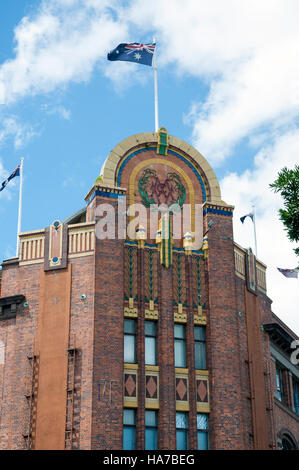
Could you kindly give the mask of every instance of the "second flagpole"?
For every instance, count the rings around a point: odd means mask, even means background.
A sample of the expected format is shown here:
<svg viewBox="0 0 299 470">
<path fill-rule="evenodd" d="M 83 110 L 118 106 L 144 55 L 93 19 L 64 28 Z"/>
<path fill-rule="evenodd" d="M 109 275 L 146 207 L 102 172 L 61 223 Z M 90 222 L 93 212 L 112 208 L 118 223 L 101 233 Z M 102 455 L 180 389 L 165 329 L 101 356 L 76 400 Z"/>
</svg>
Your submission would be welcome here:
<svg viewBox="0 0 299 470">
<path fill-rule="evenodd" d="M 158 46 L 155 46 L 155 48 L 153 56 L 153 62 L 154 78 L 155 98 L 155 132 L 158 132 L 159 126 L 158 107 L 158 91 L 157 76 L 157 72 L 156 53 L 156 47 Z M 153 41 L 153 43 L 156 44 L 156 39 L 154 36 Z"/>
<path fill-rule="evenodd" d="M 24 158 L 21 158 L 20 171 L 20 181 L 19 200 L 18 220 L 17 237 L 17 242 L 16 253 L 16 257 L 19 257 L 19 249 L 20 243 L 19 238 L 19 234 L 21 231 L 22 208 L 22 202 L 23 182 L 23 164 Z"/>
<path fill-rule="evenodd" d="M 255 207 L 256 206 L 252 205 L 253 218 L 254 232 L 255 251 L 255 253 L 256 259 L 258 255 L 257 250 L 257 244 L 256 227 L 255 211 Z"/>
</svg>

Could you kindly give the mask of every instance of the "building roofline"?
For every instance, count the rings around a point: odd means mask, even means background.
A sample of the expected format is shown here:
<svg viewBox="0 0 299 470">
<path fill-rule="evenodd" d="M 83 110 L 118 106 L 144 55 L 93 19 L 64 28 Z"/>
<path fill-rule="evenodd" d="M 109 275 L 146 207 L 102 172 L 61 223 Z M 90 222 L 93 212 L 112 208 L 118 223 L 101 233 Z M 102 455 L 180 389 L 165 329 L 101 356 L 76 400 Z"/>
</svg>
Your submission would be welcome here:
<svg viewBox="0 0 299 470">
<path fill-rule="evenodd" d="M 288 353 L 292 350 L 291 345 L 293 341 L 298 339 L 295 333 L 290 330 L 282 321 L 280 325 L 280 323 L 276 322 L 271 323 L 263 324 L 264 331 L 268 333 L 273 344 L 283 351 Z"/>
</svg>

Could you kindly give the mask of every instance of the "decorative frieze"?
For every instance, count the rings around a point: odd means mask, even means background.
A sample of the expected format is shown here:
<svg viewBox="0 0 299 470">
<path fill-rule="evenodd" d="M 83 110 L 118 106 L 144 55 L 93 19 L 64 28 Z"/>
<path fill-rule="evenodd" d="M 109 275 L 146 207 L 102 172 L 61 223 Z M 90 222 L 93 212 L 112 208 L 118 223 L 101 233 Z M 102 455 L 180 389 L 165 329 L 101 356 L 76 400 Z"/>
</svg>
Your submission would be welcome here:
<svg viewBox="0 0 299 470">
<path fill-rule="evenodd" d="M 192 262 L 192 297 L 194 312 L 194 323 L 197 325 L 207 325 L 207 319 L 205 313 L 205 307 L 206 309 L 205 300 L 205 282 L 204 259 L 202 256 L 192 256 Z"/>
<path fill-rule="evenodd" d="M 182 369 L 176 368 L 175 371 L 175 380 L 176 406 L 176 410 L 179 411 L 189 411 L 189 386 L 188 369 Z"/>
<path fill-rule="evenodd" d="M 137 280 L 137 245 L 125 245 L 124 266 L 124 315 L 127 317 L 137 317 L 138 313 L 138 308 L 137 301 L 138 303 Z"/>
<path fill-rule="evenodd" d="M 244 249 L 235 243 L 234 249 L 235 265 L 235 275 L 247 282 L 249 290 L 255 293 L 258 290 L 266 294 L 267 290 L 266 281 L 266 265 L 257 260 L 251 249 L 248 250 Z"/>
<path fill-rule="evenodd" d="M 88 254 L 93 254 L 95 246 L 95 228 L 94 223 L 86 223 L 77 225 L 79 224 L 69 226 L 68 235 L 68 246 L 69 258 L 72 258 L 81 256 L 85 256 Z"/>
<path fill-rule="evenodd" d="M 55 220 L 50 226 L 45 229 L 45 239 L 44 262 L 44 267 L 45 271 L 49 271 L 59 269 L 63 269 L 67 267 L 68 259 L 68 228 L 67 224 L 62 223 L 58 220 Z"/>
<path fill-rule="evenodd" d="M 166 128 L 161 126 L 158 132 L 158 137 L 157 154 L 163 155 L 167 155 L 169 142 L 168 133 Z"/>
<path fill-rule="evenodd" d="M 19 260 L 19 264 L 22 265 L 38 263 L 42 263 L 44 258 L 44 240 L 45 236 L 44 234 L 44 230 L 40 230 L 42 231 L 38 231 L 23 233 L 20 234 L 20 243 Z"/>
<path fill-rule="evenodd" d="M 129 303 L 127 307 L 124 307 L 124 316 L 130 318 L 137 318 L 138 316 L 138 308 L 136 307 L 134 307 L 134 300 L 133 298 L 129 298 Z"/>
<path fill-rule="evenodd" d="M 208 371 L 197 371 L 196 374 L 196 389 L 197 411 L 200 412 L 210 412 L 209 386 L 209 375 Z"/>
<path fill-rule="evenodd" d="M 144 254 L 144 282 L 145 306 L 146 304 L 145 313 L 145 319 L 157 320 L 159 315 L 158 314 L 158 251 L 146 248 Z"/>
<path fill-rule="evenodd" d="M 124 407 L 138 407 L 138 366 L 133 364 L 124 364 L 124 382 L 123 386 L 124 394 Z"/>
<path fill-rule="evenodd" d="M 174 315 L 174 321 L 178 323 L 187 323 L 187 313 L 186 309 L 187 303 L 187 292 L 186 269 L 186 265 L 185 267 L 186 259 L 184 253 L 173 253 L 173 293 Z"/>
<path fill-rule="evenodd" d="M 64 258 L 68 253 L 68 259 L 91 255 L 94 253 L 95 245 L 95 223 L 91 222 L 69 225 L 62 224 L 58 220 L 45 230 L 21 233 L 20 237 L 19 266 L 31 264 L 43 263 L 45 258 L 45 249 L 47 252 L 47 265 L 52 268 L 62 267 L 61 262 L 64 252 Z"/>
<path fill-rule="evenodd" d="M 266 267 L 257 261 L 256 266 L 257 284 L 258 289 L 265 293 L 266 293 L 267 289 L 266 284 Z"/>
<path fill-rule="evenodd" d="M 244 250 L 240 249 L 239 247 L 235 245 L 234 249 L 235 265 L 235 272 L 237 276 L 244 280 L 245 280 L 245 254 Z"/>
<path fill-rule="evenodd" d="M 204 205 L 204 210 L 203 214 L 205 215 L 208 213 L 227 216 L 232 216 L 233 214 L 234 207 L 226 205 L 226 206 L 216 204 L 208 203 L 206 202 Z"/>
<path fill-rule="evenodd" d="M 159 408 L 159 368 L 156 366 L 147 366 L 146 364 L 145 369 L 145 402 L 146 408 L 157 409 Z"/>
</svg>

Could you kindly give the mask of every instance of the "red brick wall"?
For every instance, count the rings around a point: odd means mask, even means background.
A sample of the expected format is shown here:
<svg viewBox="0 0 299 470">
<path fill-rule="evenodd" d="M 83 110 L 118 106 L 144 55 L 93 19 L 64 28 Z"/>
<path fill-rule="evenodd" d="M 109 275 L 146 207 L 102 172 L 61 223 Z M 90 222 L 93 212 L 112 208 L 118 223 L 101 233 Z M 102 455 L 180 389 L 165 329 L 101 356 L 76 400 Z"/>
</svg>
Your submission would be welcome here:
<svg viewBox="0 0 299 470">
<path fill-rule="evenodd" d="M 124 259 L 124 244 L 122 240 L 100 240 L 96 239 L 95 268 L 95 288 L 94 343 L 93 374 L 92 427 L 91 445 L 92 449 L 122 449 L 123 375 L 123 304 L 124 300 L 123 285 Z M 106 385 L 106 394 L 99 399 L 99 387 L 103 380 L 108 381 Z M 117 202 L 98 197 L 98 202 L 109 202 L 117 207 Z M 110 399 L 110 380 L 114 380 Z"/>
<path fill-rule="evenodd" d="M 80 353 L 80 368 L 78 372 L 79 376 L 80 406 L 79 447 L 83 450 L 87 450 L 91 448 L 91 429 L 92 407 L 92 388 L 93 366 L 93 348 L 94 326 L 94 301 L 95 269 L 95 257 L 91 256 L 79 258 L 72 260 L 72 286 L 70 334 L 75 336 L 76 347 Z M 81 294 L 86 294 L 86 299 L 81 301 Z"/>
<path fill-rule="evenodd" d="M 145 326 L 144 322 L 145 318 L 145 302 L 144 298 L 145 296 L 144 273 L 145 268 L 144 257 L 144 249 L 139 248 L 137 252 L 137 268 L 138 290 L 138 308 L 137 331 L 137 335 L 138 339 L 137 344 L 138 381 L 138 408 L 136 414 L 136 449 L 141 450 L 145 448 Z"/>
<path fill-rule="evenodd" d="M 241 423 L 244 441 L 244 445 L 246 449 L 253 449 L 253 435 L 252 416 L 250 396 L 250 387 L 248 347 L 247 337 L 246 314 L 244 292 L 245 281 L 236 276 L 235 278 L 236 292 L 236 301 L 237 299 L 236 309 L 238 320 L 239 340 L 240 356 L 239 360 L 240 364 L 241 394 L 241 406 L 242 408 Z"/>
<path fill-rule="evenodd" d="M 26 442 L 22 435 L 27 430 L 28 412 L 28 405 L 25 396 L 25 388 L 26 376 L 28 372 L 28 364 L 27 353 L 32 347 L 37 323 L 39 284 L 39 265 L 34 265 L 20 268 L 15 264 L 3 267 L 2 280 L 2 297 L 20 294 L 24 294 L 29 302 L 29 307 L 20 311 L 15 319 L 5 320 L 0 322 L 0 340 L 4 342 L 6 347 L 5 363 L 3 367 L 4 375 L 3 385 L 0 394 L 2 398 L 1 409 L 0 444 L 0 449 L 24 449 Z"/>
<path fill-rule="evenodd" d="M 15 264 L 3 267 L 2 297 L 18 294 L 24 294 L 30 306 L 22 309 L 15 319 L 0 321 L 0 341 L 4 342 L 6 346 L 5 364 L 3 366 L 4 381 L 0 380 L 0 397 L 2 397 L 0 412 L 0 449 L 19 449 L 26 448 L 26 441 L 22 435 L 28 431 L 28 402 L 25 397 L 26 381 L 29 371 L 29 362 L 27 358 L 27 353 L 32 351 L 37 330 L 37 322 L 39 306 L 40 265 L 32 265 L 19 267 Z M 72 259 L 72 293 L 71 304 L 70 333 L 76 335 L 76 344 L 81 353 L 82 363 L 81 367 L 82 375 L 80 381 L 80 408 L 81 412 L 80 419 L 79 436 L 80 448 L 87 449 L 91 447 L 91 412 L 92 402 L 91 398 L 93 354 L 93 325 L 94 303 L 94 256 Z M 84 292 L 88 296 L 84 302 L 79 299 Z"/>
<path fill-rule="evenodd" d="M 268 439 L 270 448 L 275 449 L 276 447 L 276 441 L 274 417 L 274 390 L 272 380 L 273 380 L 271 371 L 272 367 L 272 364 L 270 348 L 270 340 L 269 335 L 265 332 L 261 333 L 262 345 L 262 352 L 263 358 L 264 374 L 266 397 L 266 404 L 268 428 Z M 259 300 L 259 310 L 260 314 L 261 324 L 271 322 L 271 302 L 269 298 L 263 293 L 259 292 L 258 298 Z"/>
<path fill-rule="evenodd" d="M 250 377 L 250 394 L 252 413 L 254 449 L 265 450 L 269 449 L 269 442 L 267 434 L 266 400 L 264 368 L 264 363 L 263 359 L 261 321 L 259 307 L 259 301 L 257 296 L 250 292 L 244 287 L 245 304 L 246 312 L 246 319 L 248 346 L 249 371 Z"/>
<path fill-rule="evenodd" d="M 246 441 L 246 449 L 254 448 L 253 440 L 254 436 L 252 421 L 251 393 L 250 391 L 251 385 L 249 373 L 248 338 L 248 325 L 246 324 L 247 316 L 252 319 L 252 315 L 250 311 L 246 312 L 245 299 L 244 295 L 245 281 L 236 276 L 235 280 L 237 296 L 237 308 L 239 320 L 240 354 L 241 381 L 242 385 L 242 407 L 243 421 L 244 437 Z M 273 391 L 270 374 L 271 365 L 269 335 L 260 331 L 260 325 L 271 321 L 271 300 L 264 294 L 258 291 L 257 300 L 257 304 L 259 323 L 257 327 L 258 333 L 260 335 L 261 349 L 262 371 L 264 375 L 265 401 L 266 407 L 267 430 L 268 438 L 269 448 L 273 448 L 276 442 L 274 435 L 273 400 Z"/>
<path fill-rule="evenodd" d="M 232 217 L 207 213 L 206 218 L 206 224 L 213 219 L 213 224 L 208 233 L 209 252 L 208 257 L 209 317 L 207 331 L 207 348 L 208 368 L 210 372 L 211 400 L 210 426 L 211 430 L 210 440 L 212 449 L 245 449 L 244 433 L 242 431 L 242 388 L 241 379 L 239 325 L 235 284 L 234 261 L 234 250 L 232 238 Z"/>
<path fill-rule="evenodd" d="M 160 301 L 159 306 L 158 341 L 158 358 L 160 381 L 160 398 L 159 421 L 159 441 L 160 449 L 165 450 L 171 450 L 176 448 L 175 425 L 176 402 L 175 401 L 175 379 L 174 356 L 174 332 L 173 311 L 172 288 L 172 273 L 171 269 L 161 267 L 160 272 L 159 295 Z"/>
<path fill-rule="evenodd" d="M 280 405 L 275 402 L 274 409 L 275 422 L 276 438 L 281 431 L 289 432 L 295 439 L 298 447 L 299 443 L 299 418 L 291 417 L 289 413 L 283 409 Z"/>
</svg>

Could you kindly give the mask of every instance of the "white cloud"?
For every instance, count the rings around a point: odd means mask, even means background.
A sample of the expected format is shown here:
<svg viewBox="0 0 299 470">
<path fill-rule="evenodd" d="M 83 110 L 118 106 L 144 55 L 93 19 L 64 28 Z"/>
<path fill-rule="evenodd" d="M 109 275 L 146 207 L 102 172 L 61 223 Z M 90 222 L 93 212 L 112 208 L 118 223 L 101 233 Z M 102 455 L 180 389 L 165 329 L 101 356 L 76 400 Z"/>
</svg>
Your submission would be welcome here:
<svg viewBox="0 0 299 470">
<path fill-rule="evenodd" d="M 123 1 L 93 0 L 48 0 L 42 2 L 37 14 L 32 17 L 25 17 L 15 29 L 15 57 L 0 66 L 0 103 L 10 103 L 24 96 L 51 91 L 72 81 L 87 81 L 94 70 L 100 66 L 104 75 L 118 85 L 117 90 L 127 82 L 133 64 L 109 64 L 106 59 L 106 53 L 119 42 L 133 39 L 150 40 L 153 33 L 157 34 L 158 46 L 158 62 L 161 67 L 174 66 L 179 75 L 193 75 L 205 80 L 210 90 L 207 99 L 201 103 L 192 103 L 190 117 L 193 128 L 193 142 L 214 165 L 222 162 L 230 153 L 235 144 L 245 136 L 250 137 L 262 126 L 278 127 L 283 123 L 286 127 L 299 112 L 299 60 L 299 30 L 297 24 L 299 5 L 295 0 L 254 0 L 240 4 L 239 0 L 213 0 L 208 3 L 203 0 L 154 0 L 147 2 L 140 0 Z M 140 80 L 144 80 L 141 66 L 135 76 Z"/>
<path fill-rule="evenodd" d="M 59 115 L 64 119 L 66 120 L 70 120 L 71 116 L 71 111 L 67 109 L 63 106 L 59 106 L 55 108 L 55 112 Z"/>
<path fill-rule="evenodd" d="M 295 331 L 299 334 L 298 308 L 299 302 L 299 284 L 297 279 L 288 279 L 278 272 L 277 267 L 286 268 L 295 268 L 299 263 L 293 251 L 296 245 L 288 240 L 287 235 L 279 218 L 278 209 L 284 206 L 279 195 L 270 190 L 269 185 L 276 179 L 278 171 L 285 165 L 292 169 L 298 161 L 299 149 L 299 130 L 298 129 L 276 138 L 272 145 L 263 149 L 256 155 L 253 169 L 247 170 L 241 174 L 229 173 L 220 183 L 222 190 L 222 198 L 227 202 L 235 206 L 234 215 L 234 237 L 236 242 L 243 246 L 254 248 L 253 227 L 251 220 L 247 218 L 242 226 L 239 218 L 251 211 L 251 204 L 255 204 L 258 248 L 258 256 L 267 266 L 267 275 L 268 295 L 273 301 L 272 310 Z"/>
<path fill-rule="evenodd" d="M 15 30 L 15 58 L 7 61 L 0 67 L 0 103 L 7 104 L 11 103 L 22 97 L 50 91 L 71 81 L 84 81 L 88 80 L 98 61 L 104 58 L 109 50 L 121 39 L 127 35 L 126 26 L 115 19 L 115 7 L 119 5 L 117 1 L 84 1 L 48 0 L 42 2 L 38 12 L 34 18 L 24 17 Z"/>
<path fill-rule="evenodd" d="M 71 119 L 71 111 L 63 106 L 64 105 L 59 105 L 52 107 L 52 106 L 48 104 L 45 104 L 41 107 L 43 111 L 44 111 L 49 115 L 57 115 L 61 117 L 62 119 L 69 120 Z"/>
<path fill-rule="evenodd" d="M 299 113 L 299 30 L 298 26 L 299 4 L 297 0 L 252 0 L 248 3 L 237 0 L 183 0 L 127 0 L 44 0 L 34 16 L 24 18 L 15 29 L 15 57 L 0 65 L 0 103 L 11 104 L 22 98 L 51 91 L 72 81 L 87 81 L 94 70 L 99 70 L 120 89 L 128 80 L 132 65 L 120 63 L 115 67 L 106 60 L 106 53 L 120 42 L 139 40 L 150 41 L 154 32 L 158 42 L 158 66 L 185 77 L 192 75 L 204 81 L 209 88 L 208 96 L 200 102 L 186 103 L 189 109 L 186 119 L 193 127 L 193 143 L 213 165 L 223 164 L 230 155 L 235 145 L 245 136 L 253 147 L 264 146 L 256 156 L 254 166 L 241 174 L 230 174 L 222 180 L 223 198 L 235 205 L 235 227 L 236 241 L 245 246 L 251 244 L 249 219 L 242 227 L 237 218 L 248 212 L 250 200 L 255 202 L 257 210 L 257 224 L 260 258 L 268 264 L 268 278 L 269 294 L 274 300 L 273 309 L 285 319 L 289 315 L 291 327 L 296 328 L 295 304 L 299 304 L 294 280 L 285 278 L 276 270 L 276 266 L 291 267 L 297 262 L 277 214 L 281 202 L 279 197 L 268 190 L 268 186 L 283 165 L 293 166 L 298 160 L 299 131 L 292 128 Z M 17 146 L 23 140 L 18 137 L 17 123 L 5 122 L 0 131 L 0 141 L 14 134 Z M 140 81 L 144 80 L 143 69 L 137 66 L 134 78 Z M 66 119 L 69 115 L 61 107 L 60 113 Z"/>
<path fill-rule="evenodd" d="M 209 95 L 203 103 L 193 103 L 190 109 L 193 127 L 193 142 L 214 165 L 222 162 L 230 153 L 235 144 L 241 139 L 248 136 L 264 125 L 278 126 L 282 123 L 287 124 L 299 113 L 299 31 L 298 26 L 299 4 L 294 0 L 254 0 L 242 3 L 238 0 L 213 0 L 208 3 L 204 0 L 155 0 L 148 2 L 138 0 L 133 2 L 129 13 L 124 13 L 141 31 L 156 30 L 158 39 L 159 51 L 158 61 L 162 66 L 175 63 L 177 72 L 182 75 L 191 74 L 205 79 L 210 87 Z"/>
<path fill-rule="evenodd" d="M 282 44 L 275 43 L 271 46 L 261 48 L 246 64 L 242 64 L 236 76 L 232 77 L 226 75 L 222 81 L 215 83 L 203 108 L 194 121 L 194 137 L 196 144 L 211 156 L 213 161 L 217 163 L 227 157 L 236 143 L 245 136 L 252 134 L 262 126 L 268 125 L 275 127 L 292 123 L 299 111 L 299 94 L 298 90 L 299 72 L 299 63 L 297 59 L 299 51 L 299 35 L 298 33 L 290 44 L 286 39 Z"/>
<path fill-rule="evenodd" d="M 14 145 L 17 150 L 27 144 L 28 142 L 36 133 L 32 126 L 28 124 L 20 123 L 16 116 L 10 116 L 2 119 L 0 127 L 0 144 L 4 142 L 8 138 L 12 137 L 14 141 Z"/>
</svg>

